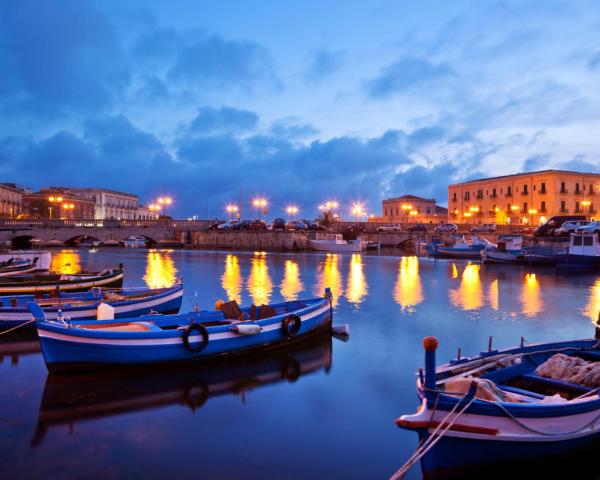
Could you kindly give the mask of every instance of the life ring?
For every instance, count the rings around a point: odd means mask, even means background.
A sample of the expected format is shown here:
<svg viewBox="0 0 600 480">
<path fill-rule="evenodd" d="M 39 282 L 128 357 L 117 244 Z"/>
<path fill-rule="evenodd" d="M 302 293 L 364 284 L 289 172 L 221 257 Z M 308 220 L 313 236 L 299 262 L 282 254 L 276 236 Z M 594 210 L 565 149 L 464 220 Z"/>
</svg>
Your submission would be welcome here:
<svg viewBox="0 0 600 480">
<path fill-rule="evenodd" d="M 291 338 L 295 336 L 299 331 L 301 327 L 301 320 L 299 316 L 294 314 L 286 316 L 282 322 L 281 328 L 282 332 L 287 338 Z M 290 323 L 292 323 L 292 328 L 289 327 Z"/>
<path fill-rule="evenodd" d="M 209 340 L 209 335 L 207 329 L 202 325 L 198 323 L 193 323 L 186 328 L 183 333 L 183 343 L 186 349 L 193 353 L 198 353 L 204 350 L 208 344 Z M 193 347 L 190 345 L 189 338 L 191 334 L 195 329 L 202 337 L 202 341 L 197 347 Z"/>
</svg>

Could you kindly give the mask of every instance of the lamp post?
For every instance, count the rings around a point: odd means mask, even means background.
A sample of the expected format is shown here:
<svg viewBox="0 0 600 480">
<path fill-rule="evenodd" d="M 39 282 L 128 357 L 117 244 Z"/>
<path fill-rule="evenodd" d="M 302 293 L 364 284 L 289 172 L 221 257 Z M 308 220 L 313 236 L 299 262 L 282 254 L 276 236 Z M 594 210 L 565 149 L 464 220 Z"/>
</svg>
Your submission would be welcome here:
<svg viewBox="0 0 600 480">
<path fill-rule="evenodd" d="M 266 219 L 267 211 L 268 213 L 267 207 L 268 203 L 266 199 L 264 198 L 255 198 L 253 201 L 253 206 L 257 209 L 259 217 L 259 220 L 262 220 L 262 214 L 264 213 Z"/>
<path fill-rule="evenodd" d="M 359 216 L 362 216 L 364 212 L 364 206 L 360 202 L 356 202 L 352 205 L 352 209 L 351 211 L 353 215 L 354 213 L 357 223 L 359 220 Z"/>
<path fill-rule="evenodd" d="M 174 200 L 170 197 L 166 196 L 167 197 L 159 197 L 157 201 L 158 205 L 159 203 L 159 208 L 162 208 L 162 216 L 166 215 L 166 208 L 172 204 Z"/>
<path fill-rule="evenodd" d="M 50 196 L 49 195 L 48 200 L 50 204 L 48 208 L 49 208 L 49 218 L 52 219 L 52 216 L 54 205 L 55 204 L 60 207 L 60 205 L 63 201 L 63 198 L 60 196 Z"/>
<path fill-rule="evenodd" d="M 236 215 L 238 213 L 239 209 L 237 205 L 233 204 L 228 204 L 225 209 L 227 211 L 228 215 L 228 220 L 231 221 L 234 219 L 234 215 Z"/>
<path fill-rule="evenodd" d="M 293 218 L 297 214 L 299 210 L 297 206 L 293 205 L 289 205 L 286 209 L 286 213 L 288 214 L 288 217 Z"/>
</svg>

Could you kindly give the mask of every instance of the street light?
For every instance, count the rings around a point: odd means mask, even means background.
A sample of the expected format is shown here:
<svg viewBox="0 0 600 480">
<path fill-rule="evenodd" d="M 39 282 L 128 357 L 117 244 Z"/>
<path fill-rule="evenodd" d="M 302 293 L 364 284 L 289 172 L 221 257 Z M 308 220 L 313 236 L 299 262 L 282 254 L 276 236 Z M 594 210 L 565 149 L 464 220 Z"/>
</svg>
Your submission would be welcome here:
<svg viewBox="0 0 600 480">
<path fill-rule="evenodd" d="M 158 203 L 160 207 L 158 208 L 162 207 L 162 212 L 164 216 L 166 213 L 166 208 L 172 204 L 174 200 L 170 197 L 166 196 L 167 197 L 160 197 L 157 199 L 157 203 Z"/>
<path fill-rule="evenodd" d="M 286 211 L 289 217 L 293 217 L 297 214 L 299 210 L 297 206 L 293 205 L 289 205 L 286 209 Z"/>
<path fill-rule="evenodd" d="M 226 206 L 226 210 L 228 213 L 228 219 L 231 221 L 233 218 L 234 214 L 238 212 L 239 209 L 237 205 L 233 204 L 229 204 Z"/>
<path fill-rule="evenodd" d="M 60 196 L 55 197 L 53 196 L 49 196 L 48 199 L 51 205 L 49 205 L 49 218 L 52 219 L 53 205 L 55 203 L 60 204 L 63 200 L 64 199 Z"/>
<path fill-rule="evenodd" d="M 355 202 L 352 206 L 352 214 L 354 214 L 358 223 L 359 219 L 359 216 L 362 216 L 364 212 L 364 208 L 363 204 L 359 202 Z"/>
<path fill-rule="evenodd" d="M 262 218 L 262 214 L 263 212 L 266 218 L 266 216 L 268 211 L 267 208 L 268 203 L 266 199 L 264 198 L 254 198 L 253 203 L 254 207 L 258 210 L 259 218 L 260 221 Z"/>
</svg>

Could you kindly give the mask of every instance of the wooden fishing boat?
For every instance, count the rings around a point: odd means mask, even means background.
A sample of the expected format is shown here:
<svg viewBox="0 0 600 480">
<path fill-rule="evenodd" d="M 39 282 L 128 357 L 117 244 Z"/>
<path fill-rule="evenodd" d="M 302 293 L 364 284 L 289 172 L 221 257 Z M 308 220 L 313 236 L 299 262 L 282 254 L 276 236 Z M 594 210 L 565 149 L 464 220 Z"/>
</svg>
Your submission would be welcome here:
<svg viewBox="0 0 600 480">
<path fill-rule="evenodd" d="M 499 238 L 497 245 L 490 245 L 486 247 L 482 254 L 484 263 L 506 263 L 526 265 L 555 265 L 557 260 L 557 252 L 550 247 L 532 246 L 524 248 L 522 244 L 523 237 L 520 235 L 504 235 Z"/>
<path fill-rule="evenodd" d="M 172 362 L 222 360 L 228 357 L 265 351 L 269 349 L 287 345 L 292 341 L 331 329 L 332 306 L 331 294 L 328 290 L 324 297 L 240 309 L 234 301 L 222 304 L 221 309 L 213 311 L 196 311 L 178 315 L 152 315 L 116 320 L 84 320 L 61 322 L 47 320 L 40 306 L 32 302 L 27 305 L 35 319 L 41 347 L 47 367 L 52 372 L 93 369 L 121 365 L 142 365 Z"/>
<path fill-rule="evenodd" d="M 455 243 L 452 245 L 443 245 L 439 239 L 435 239 L 427 244 L 427 248 L 429 255 L 435 258 L 470 259 L 481 259 L 482 253 L 487 245 L 492 245 L 487 240 L 476 237 L 472 237 L 471 242 L 467 242 L 464 236 L 457 236 Z"/>
<path fill-rule="evenodd" d="M 249 394 L 257 388 L 282 382 L 295 382 L 306 375 L 320 371 L 329 371 L 332 364 L 332 340 L 330 335 L 319 335 L 294 344 L 288 348 L 274 351 L 269 354 L 240 359 L 222 364 L 205 366 L 190 366 L 183 368 L 153 368 L 127 369 L 116 371 L 62 375 L 51 374 L 47 376 L 39 410 L 37 426 L 31 445 L 36 446 L 42 443 L 48 430 L 63 428 L 76 429 L 79 422 L 168 406 L 188 408 L 194 410 L 203 407 L 209 400 L 220 396 L 231 395 L 241 397 L 245 402 L 249 401 Z"/>
<path fill-rule="evenodd" d="M 422 403 L 415 414 L 402 416 L 396 421 L 398 426 L 418 432 L 420 441 L 417 451 L 393 478 L 400 478 L 412 464 L 420 459 L 423 472 L 428 476 L 463 468 L 467 465 L 485 465 L 539 458 L 570 452 L 600 437 L 600 345 L 598 339 L 590 339 L 530 345 L 500 350 L 492 349 L 490 340 L 488 351 L 466 358 L 457 358 L 442 366 L 436 368 L 435 352 L 438 344 L 436 337 L 426 337 L 423 343 L 425 348 L 425 372 L 419 371 L 417 391 Z"/>
<path fill-rule="evenodd" d="M 315 250 L 322 251 L 342 253 L 355 252 L 360 252 L 366 248 L 366 242 L 359 239 L 353 240 L 344 240 L 342 234 L 318 234 L 318 238 L 314 240 L 310 240 L 311 247 Z"/>
<path fill-rule="evenodd" d="M 43 271 L 49 270 L 51 262 L 52 255 L 49 250 L 11 250 L 7 251 L 0 251 L 0 262 L 5 262 L 12 259 L 17 260 L 26 260 L 35 261 L 38 270 Z"/>
<path fill-rule="evenodd" d="M 571 273 L 587 273 L 591 271 L 597 271 L 600 266 L 600 239 L 597 233 L 586 232 L 584 233 L 571 233 L 570 238 L 569 247 L 565 252 L 557 256 L 557 266 L 559 270 L 565 271 Z"/>
<path fill-rule="evenodd" d="M 63 274 L 44 273 L 34 274 L 16 275 L 0 279 L 0 296 L 26 294 L 41 294 L 59 291 L 67 292 L 85 291 L 95 287 L 110 288 L 120 288 L 122 285 L 124 274 L 122 267 L 115 269 L 107 269 L 97 273 Z"/>
<path fill-rule="evenodd" d="M 114 318 L 134 317 L 151 313 L 173 314 L 178 313 L 182 302 L 183 292 L 183 285 L 179 283 L 171 288 L 103 290 L 95 287 L 87 292 L 77 293 L 60 292 L 58 296 L 45 295 L 39 299 L 32 295 L 10 296 L 0 297 L 0 331 L 28 323 L 31 327 L 35 328 L 34 323 L 29 323 L 33 319 L 27 307 L 27 303 L 34 301 L 43 308 L 46 319 L 55 321 L 59 316 L 67 317 L 72 320 L 79 319 L 96 319 L 98 315 L 98 307 L 102 304 L 111 306 Z"/>
<path fill-rule="evenodd" d="M 37 258 L 30 260 L 29 259 L 17 260 L 13 258 L 5 262 L 0 262 L 0 277 L 5 277 L 34 272 L 37 270 Z"/>
</svg>

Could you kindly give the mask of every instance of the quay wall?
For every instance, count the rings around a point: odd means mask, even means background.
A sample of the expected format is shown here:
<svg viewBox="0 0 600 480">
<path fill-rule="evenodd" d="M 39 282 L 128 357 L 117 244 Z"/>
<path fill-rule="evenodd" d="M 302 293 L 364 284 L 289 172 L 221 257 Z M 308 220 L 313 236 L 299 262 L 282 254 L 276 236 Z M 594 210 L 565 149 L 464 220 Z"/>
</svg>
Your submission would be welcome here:
<svg viewBox="0 0 600 480">
<path fill-rule="evenodd" d="M 310 249 L 309 234 L 306 232 L 282 232 L 260 231 L 210 231 L 198 231 L 190 232 L 190 242 L 193 247 L 205 248 L 259 249 L 274 250 L 305 250 Z"/>
</svg>

